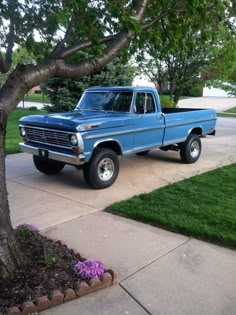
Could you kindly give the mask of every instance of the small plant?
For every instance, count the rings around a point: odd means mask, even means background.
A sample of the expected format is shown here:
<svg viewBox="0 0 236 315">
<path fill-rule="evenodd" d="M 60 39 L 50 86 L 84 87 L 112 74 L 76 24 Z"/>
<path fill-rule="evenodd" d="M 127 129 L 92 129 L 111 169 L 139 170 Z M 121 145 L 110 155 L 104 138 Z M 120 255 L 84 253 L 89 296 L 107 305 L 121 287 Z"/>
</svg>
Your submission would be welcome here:
<svg viewBox="0 0 236 315">
<path fill-rule="evenodd" d="M 104 274 L 105 270 L 105 266 L 101 261 L 90 259 L 88 259 L 82 262 L 78 262 L 74 265 L 74 269 L 76 273 L 78 273 L 82 280 L 89 280 L 93 278 L 99 278 Z"/>
<path fill-rule="evenodd" d="M 48 267 L 52 265 L 56 262 L 56 258 L 52 249 L 51 248 L 47 248 L 44 243 L 44 261 L 46 266 Z"/>
<path fill-rule="evenodd" d="M 22 224 L 18 225 L 15 229 L 16 235 L 21 236 L 29 236 L 35 233 L 38 233 L 39 231 L 39 229 L 35 226 L 31 224 Z"/>
</svg>

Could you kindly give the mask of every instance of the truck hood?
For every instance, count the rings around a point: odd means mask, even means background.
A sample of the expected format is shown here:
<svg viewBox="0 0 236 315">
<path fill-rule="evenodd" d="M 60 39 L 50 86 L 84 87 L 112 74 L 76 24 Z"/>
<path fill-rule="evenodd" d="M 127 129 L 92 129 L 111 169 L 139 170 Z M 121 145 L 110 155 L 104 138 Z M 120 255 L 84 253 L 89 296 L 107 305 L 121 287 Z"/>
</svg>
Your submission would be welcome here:
<svg viewBox="0 0 236 315">
<path fill-rule="evenodd" d="M 19 120 L 20 124 L 34 126 L 53 129 L 57 129 L 69 131 L 81 131 L 89 129 L 96 129 L 120 127 L 124 126 L 129 124 L 131 114 L 129 113 L 106 112 L 100 111 L 82 111 L 78 110 L 78 111 L 63 113 L 52 114 L 40 115 L 32 115 L 23 117 Z"/>
</svg>

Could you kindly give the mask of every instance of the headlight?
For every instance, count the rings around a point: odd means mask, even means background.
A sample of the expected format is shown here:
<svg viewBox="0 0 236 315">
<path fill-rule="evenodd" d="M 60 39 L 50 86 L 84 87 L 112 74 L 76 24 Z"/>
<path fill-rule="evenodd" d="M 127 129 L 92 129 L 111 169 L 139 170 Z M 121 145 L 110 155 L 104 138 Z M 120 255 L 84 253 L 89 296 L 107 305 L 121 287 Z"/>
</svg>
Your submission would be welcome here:
<svg viewBox="0 0 236 315">
<path fill-rule="evenodd" d="M 78 144 L 78 140 L 76 135 L 74 134 L 73 133 L 70 137 L 70 143 L 72 146 L 76 146 Z"/>
<path fill-rule="evenodd" d="M 26 132 L 24 127 L 20 127 L 20 134 L 23 138 L 24 137 L 26 136 Z"/>
</svg>

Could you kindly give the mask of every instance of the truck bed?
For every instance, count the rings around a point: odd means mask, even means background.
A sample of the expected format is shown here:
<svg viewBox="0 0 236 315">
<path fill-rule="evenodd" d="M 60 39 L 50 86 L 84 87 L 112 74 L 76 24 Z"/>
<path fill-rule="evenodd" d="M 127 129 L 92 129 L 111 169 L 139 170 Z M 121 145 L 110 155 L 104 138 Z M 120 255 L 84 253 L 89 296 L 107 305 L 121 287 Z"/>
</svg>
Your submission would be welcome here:
<svg viewBox="0 0 236 315">
<path fill-rule="evenodd" d="M 187 138 L 190 133 L 194 133 L 200 135 L 204 135 L 211 134 L 215 129 L 216 118 L 216 114 L 215 110 L 211 109 L 195 109 L 189 108 L 185 109 L 179 108 L 162 108 L 162 113 L 163 111 L 165 122 L 165 131 L 163 139 L 163 145 L 167 145 L 174 142 L 177 143 L 184 142 Z"/>
<path fill-rule="evenodd" d="M 201 109 L 195 108 L 196 109 L 190 108 L 162 108 L 162 112 L 165 114 L 178 113 L 182 112 L 197 111 L 203 110 L 205 109 Z"/>
</svg>

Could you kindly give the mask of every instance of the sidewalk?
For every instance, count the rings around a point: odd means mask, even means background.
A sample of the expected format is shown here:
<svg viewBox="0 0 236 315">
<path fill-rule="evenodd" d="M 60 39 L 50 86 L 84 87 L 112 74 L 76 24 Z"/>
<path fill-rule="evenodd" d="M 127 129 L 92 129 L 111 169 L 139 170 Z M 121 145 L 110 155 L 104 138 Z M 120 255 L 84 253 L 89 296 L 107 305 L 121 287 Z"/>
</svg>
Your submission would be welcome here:
<svg viewBox="0 0 236 315">
<path fill-rule="evenodd" d="M 50 237 L 56 238 L 63 238 L 69 246 L 76 248 L 89 257 L 95 257 L 104 261 L 118 272 L 119 280 L 119 285 L 58 307 L 54 309 L 43 312 L 44 315 L 105 314 L 113 315 L 120 314 L 135 314 L 202 315 L 216 315 L 220 314 L 235 315 L 236 303 L 236 252 L 189 238 L 136 222 L 111 215 L 103 212 L 99 212 L 82 218 L 73 220 L 47 230 L 46 234 Z"/>
<path fill-rule="evenodd" d="M 86 257 L 101 259 L 108 267 L 117 271 L 119 284 L 115 286 L 42 312 L 43 315 L 105 314 L 110 315 L 128 314 L 189 315 L 235 315 L 236 305 L 236 251 L 230 250 L 157 228 L 103 212 L 102 210 L 110 204 L 118 200 L 125 199 L 142 192 L 147 192 L 162 186 L 236 161 L 236 119 L 219 118 L 217 125 L 217 136 L 204 138 L 202 155 L 198 163 L 187 165 L 180 163 L 178 152 L 166 152 L 155 150 L 145 157 L 132 156 L 121 159 L 121 171 L 116 183 L 108 189 L 98 191 L 90 189 L 84 182 L 81 173 L 69 166 L 56 176 L 46 176 L 36 171 L 33 165 L 31 156 L 26 154 L 11 155 L 7 157 L 7 182 L 12 221 L 15 225 L 21 223 L 31 223 L 36 225 L 49 237 L 63 240 L 70 246 L 77 249 Z"/>
</svg>

